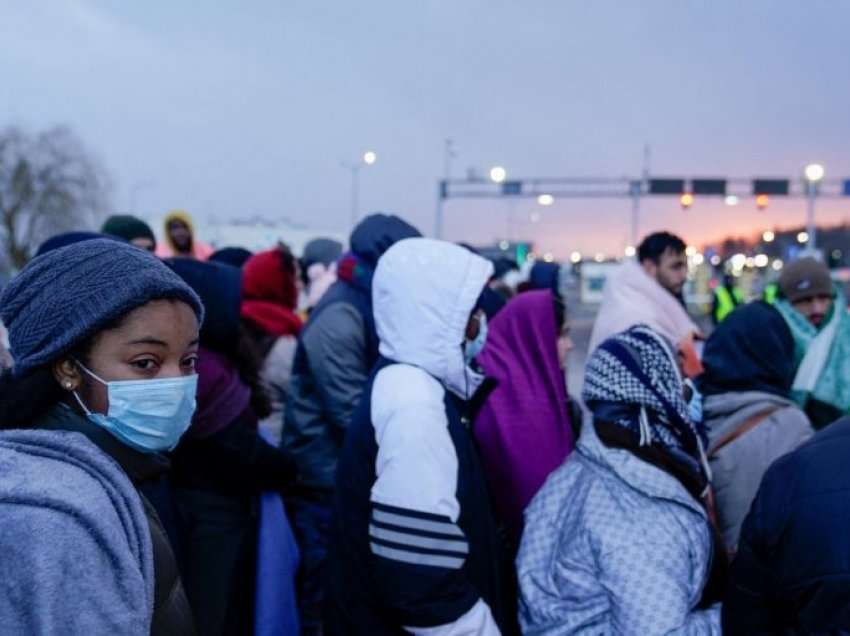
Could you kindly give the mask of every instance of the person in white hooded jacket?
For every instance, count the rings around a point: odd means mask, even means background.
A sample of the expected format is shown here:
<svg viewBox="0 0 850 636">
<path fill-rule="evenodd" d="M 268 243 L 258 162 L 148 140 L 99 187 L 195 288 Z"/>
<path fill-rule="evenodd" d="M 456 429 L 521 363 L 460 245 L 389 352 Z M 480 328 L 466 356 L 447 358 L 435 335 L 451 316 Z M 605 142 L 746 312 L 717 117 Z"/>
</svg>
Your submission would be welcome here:
<svg viewBox="0 0 850 636">
<path fill-rule="evenodd" d="M 488 383 L 470 364 L 486 340 L 486 319 L 476 305 L 493 272 L 491 263 L 463 248 L 445 242 L 419 238 L 400 241 L 382 256 L 373 279 L 373 304 L 381 355 L 351 422 L 339 464 L 329 557 L 327 634 L 380 636 L 394 634 L 445 636 L 468 634 L 491 636 L 505 633 L 499 569 L 498 545 L 485 480 L 469 430 L 472 411 Z"/>
</svg>

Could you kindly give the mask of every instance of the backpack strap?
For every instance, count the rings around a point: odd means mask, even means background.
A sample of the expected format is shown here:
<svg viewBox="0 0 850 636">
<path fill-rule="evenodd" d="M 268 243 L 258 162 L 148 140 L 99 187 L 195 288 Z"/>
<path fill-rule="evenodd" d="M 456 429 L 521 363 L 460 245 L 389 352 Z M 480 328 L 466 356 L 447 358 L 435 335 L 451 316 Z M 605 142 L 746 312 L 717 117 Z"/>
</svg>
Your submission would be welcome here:
<svg viewBox="0 0 850 636">
<path fill-rule="evenodd" d="M 720 439 L 716 445 L 708 454 L 709 459 L 715 457 L 720 450 L 745 434 L 772 415 L 785 407 L 772 407 L 764 411 L 755 414 L 748 418 L 735 429 Z"/>
</svg>

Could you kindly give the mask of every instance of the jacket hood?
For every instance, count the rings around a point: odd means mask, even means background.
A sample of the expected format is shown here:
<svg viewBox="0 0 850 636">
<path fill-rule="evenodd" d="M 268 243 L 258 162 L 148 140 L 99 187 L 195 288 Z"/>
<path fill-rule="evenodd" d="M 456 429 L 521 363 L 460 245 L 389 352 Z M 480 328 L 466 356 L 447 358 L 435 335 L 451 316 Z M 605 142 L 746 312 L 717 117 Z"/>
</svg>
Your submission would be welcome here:
<svg viewBox="0 0 850 636">
<path fill-rule="evenodd" d="M 195 234 L 195 230 L 191 215 L 184 210 L 171 210 L 166 216 L 163 222 L 163 234 L 165 241 L 170 248 L 176 252 L 177 250 L 171 238 L 169 231 L 169 225 L 172 221 L 177 220 L 185 224 L 188 227 L 194 241 Z"/>
<path fill-rule="evenodd" d="M 414 227 L 395 215 L 387 215 L 380 212 L 367 217 L 353 230 L 350 240 L 351 251 L 369 266 L 374 269 L 382 255 L 395 243 L 401 240 L 421 236 L 420 232 Z"/>
<path fill-rule="evenodd" d="M 716 329 L 706 343 L 702 359 L 705 370 L 698 380 L 701 391 L 706 395 L 752 392 L 771 393 L 788 398 L 795 373 L 794 341 L 789 328 L 779 311 L 764 302 L 757 302 L 737 308 Z"/>
<path fill-rule="evenodd" d="M 446 242 L 421 238 L 401 240 L 390 248 L 380 260 L 373 280 L 372 295 L 376 327 L 380 342 L 380 354 L 395 362 L 419 367 L 442 382 L 456 394 L 468 399 L 481 380 L 466 365 L 462 347 L 469 318 L 485 286 L 492 275 L 493 267 L 490 262 L 461 247 Z"/>
<path fill-rule="evenodd" d="M 795 406 L 794 402 L 777 394 L 761 391 L 740 391 L 707 396 L 703 403 L 704 422 L 709 436 L 709 450 L 719 440 L 735 430 L 749 418 L 772 409 L 780 409 Z"/>
<path fill-rule="evenodd" d="M 192 259 L 175 258 L 167 260 L 166 264 L 180 276 L 200 297 L 206 311 L 200 332 L 200 339 L 203 346 L 230 355 L 238 343 L 238 336 L 242 288 L 242 270 L 225 264 L 212 262 L 203 262 Z"/>
</svg>

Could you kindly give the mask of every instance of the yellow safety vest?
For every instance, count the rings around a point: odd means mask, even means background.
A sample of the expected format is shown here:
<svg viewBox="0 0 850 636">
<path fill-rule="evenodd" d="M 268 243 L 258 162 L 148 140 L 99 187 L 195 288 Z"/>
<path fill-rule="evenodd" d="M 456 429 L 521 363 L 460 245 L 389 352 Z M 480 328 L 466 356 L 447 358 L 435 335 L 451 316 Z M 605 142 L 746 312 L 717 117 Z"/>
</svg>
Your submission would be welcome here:
<svg viewBox="0 0 850 636">
<path fill-rule="evenodd" d="M 764 291 L 764 301 L 771 305 L 775 304 L 778 297 L 779 288 L 777 283 L 772 283 L 766 287 Z"/>
<path fill-rule="evenodd" d="M 721 322 L 740 304 L 744 302 L 743 295 L 739 288 L 734 287 L 731 292 L 727 289 L 725 285 L 720 285 L 714 290 L 718 301 L 715 316 L 717 323 Z"/>
</svg>

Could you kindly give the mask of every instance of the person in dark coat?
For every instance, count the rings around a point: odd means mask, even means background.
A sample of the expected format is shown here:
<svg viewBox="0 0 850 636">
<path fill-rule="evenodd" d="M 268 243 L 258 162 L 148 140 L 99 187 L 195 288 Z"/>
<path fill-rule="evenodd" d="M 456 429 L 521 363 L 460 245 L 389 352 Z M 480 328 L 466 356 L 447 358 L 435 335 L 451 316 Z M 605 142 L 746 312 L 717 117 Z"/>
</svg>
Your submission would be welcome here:
<svg viewBox="0 0 850 636">
<path fill-rule="evenodd" d="M 850 461 L 850 418 L 843 418 L 817 434 L 798 449 L 776 461 L 766 473 L 749 514 L 744 522 L 737 556 L 731 567 L 731 578 L 722 613 L 723 633 L 728 635 L 787 634 L 836 634 L 850 632 L 850 542 L 847 529 L 850 525 Z"/>
<path fill-rule="evenodd" d="M 477 302 L 492 273 L 492 264 L 458 245 L 416 237 L 398 242 L 380 259 L 374 279 L 374 310 L 381 355 L 351 422 L 339 464 L 328 565 L 328 636 L 450 635 L 500 636 L 509 630 L 500 571 L 499 546 L 484 473 L 469 427 L 489 383 L 472 365 L 487 340 L 486 320 Z"/>
<path fill-rule="evenodd" d="M 242 299 L 242 270 L 231 266 L 188 259 L 174 259 L 167 262 L 201 297 L 207 309 L 207 318 L 200 332 L 197 409 L 190 428 L 173 454 L 172 482 L 174 489 L 181 540 L 182 573 L 200 632 L 205 635 L 249 633 L 252 624 L 257 533 L 257 498 L 263 490 L 284 492 L 295 483 L 295 467 L 288 455 L 264 440 L 258 433 L 258 418 L 268 414 L 271 405 L 259 382 L 261 360 L 248 357 L 253 348 L 242 345 L 240 314 Z"/>
<path fill-rule="evenodd" d="M 198 335 L 204 307 L 195 293 L 152 254 L 115 240 L 94 238 L 49 251 L 31 261 L 4 290 L 0 302 L 0 317 L 7 327 L 15 365 L 0 378 L 0 501 L 0 550 L 4 565 L 0 604 L 0 634 L 58 633 L 81 634 L 181 635 L 194 633 L 192 616 L 177 570 L 173 549 L 161 520 L 169 511 L 157 505 L 169 462 L 164 453 L 175 446 L 190 423 L 194 407 Z"/>
<path fill-rule="evenodd" d="M 210 257 L 209 261 L 225 264 L 240 268 L 251 258 L 253 252 L 241 247 L 227 247 L 216 250 Z"/>
<path fill-rule="evenodd" d="M 351 234 L 351 252 L 341 259 L 338 269 L 338 278 L 313 311 L 299 338 L 285 413 L 282 444 L 293 456 L 297 464 L 302 493 L 288 501 L 289 509 L 294 516 L 295 530 L 302 552 L 302 567 L 299 590 L 303 625 L 306 634 L 317 633 L 321 624 L 322 604 L 322 578 L 337 460 L 352 413 L 360 399 L 370 372 L 378 357 L 378 343 L 372 310 L 372 276 L 382 254 L 399 240 L 420 235 L 416 229 L 395 215 L 373 214 L 362 221 Z"/>
</svg>

